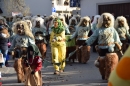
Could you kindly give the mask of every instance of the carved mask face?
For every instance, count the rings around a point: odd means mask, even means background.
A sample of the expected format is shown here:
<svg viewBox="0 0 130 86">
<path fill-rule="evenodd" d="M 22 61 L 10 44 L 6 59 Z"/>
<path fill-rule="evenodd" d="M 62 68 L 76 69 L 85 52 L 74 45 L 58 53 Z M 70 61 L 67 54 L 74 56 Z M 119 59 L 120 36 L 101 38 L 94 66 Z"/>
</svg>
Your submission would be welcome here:
<svg viewBox="0 0 130 86">
<path fill-rule="evenodd" d="M 40 28 L 40 21 L 36 21 L 36 27 Z"/>
<path fill-rule="evenodd" d="M 103 18 L 103 25 L 102 26 L 106 28 L 110 27 L 111 19 L 107 16 L 104 15 Z"/>
<path fill-rule="evenodd" d="M 73 19 L 72 18 L 71 25 L 76 25 L 76 21 Z"/>
<path fill-rule="evenodd" d="M 24 25 L 23 24 L 19 24 L 16 26 L 18 34 L 20 35 L 24 35 L 25 34 Z"/>
<path fill-rule="evenodd" d="M 124 22 L 125 21 L 122 20 L 118 21 L 119 25 L 119 27 L 123 27 L 124 26 Z"/>
<path fill-rule="evenodd" d="M 88 21 L 85 19 L 84 18 L 81 24 L 81 26 L 85 27 L 89 25 L 90 21 Z"/>
</svg>

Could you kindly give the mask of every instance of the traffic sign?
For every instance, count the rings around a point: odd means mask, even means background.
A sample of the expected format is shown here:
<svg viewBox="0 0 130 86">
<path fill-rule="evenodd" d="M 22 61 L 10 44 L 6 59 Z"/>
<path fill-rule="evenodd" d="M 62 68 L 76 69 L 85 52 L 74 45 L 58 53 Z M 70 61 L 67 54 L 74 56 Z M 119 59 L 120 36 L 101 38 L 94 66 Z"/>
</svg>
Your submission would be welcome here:
<svg viewBox="0 0 130 86">
<path fill-rule="evenodd" d="M 56 12 L 56 8 L 54 6 L 52 9 L 52 12 Z"/>
<path fill-rule="evenodd" d="M 80 0 L 70 0 L 70 7 L 80 7 Z"/>
</svg>

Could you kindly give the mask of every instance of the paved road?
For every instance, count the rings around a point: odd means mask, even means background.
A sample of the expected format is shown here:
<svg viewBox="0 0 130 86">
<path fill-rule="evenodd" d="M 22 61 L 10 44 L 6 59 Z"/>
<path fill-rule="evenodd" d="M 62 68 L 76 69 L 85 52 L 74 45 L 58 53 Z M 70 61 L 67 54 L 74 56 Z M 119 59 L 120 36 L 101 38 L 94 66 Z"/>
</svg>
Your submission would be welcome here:
<svg viewBox="0 0 130 86">
<path fill-rule="evenodd" d="M 42 74 L 43 78 L 44 86 L 107 86 L 107 81 L 102 80 L 100 74 L 98 70 L 94 65 L 94 61 L 97 57 L 97 53 L 95 53 L 91 52 L 91 57 L 87 64 L 80 64 L 76 62 L 71 65 L 67 64 L 66 69 L 65 67 L 65 72 L 59 75 L 53 75 L 54 70 L 52 64 L 51 64 L 46 68 L 42 68 Z M 8 69 L 8 71 L 2 74 L 3 86 L 24 86 L 24 84 L 22 83 L 17 83 L 16 76 L 16 74 L 13 68 L 14 67 L 10 67 L 6 69 Z M 50 47 L 47 52 L 47 59 L 50 60 L 51 60 L 51 56 Z M 10 60 L 10 65 L 13 65 L 13 60 Z"/>
</svg>

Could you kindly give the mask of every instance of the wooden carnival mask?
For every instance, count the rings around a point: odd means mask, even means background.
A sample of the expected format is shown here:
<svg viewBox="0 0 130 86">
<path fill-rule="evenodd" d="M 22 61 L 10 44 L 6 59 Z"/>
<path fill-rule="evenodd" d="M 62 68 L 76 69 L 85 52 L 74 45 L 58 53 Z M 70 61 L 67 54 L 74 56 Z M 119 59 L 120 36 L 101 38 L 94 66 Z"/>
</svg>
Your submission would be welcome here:
<svg viewBox="0 0 130 86">
<path fill-rule="evenodd" d="M 34 27 L 40 28 L 40 21 L 36 21 L 36 26 Z"/>
<path fill-rule="evenodd" d="M 102 26 L 106 28 L 110 27 L 111 20 L 109 16 L 103 15 L 103 22 Z"/>
<path fill-rule="evenodd" d="M 17 27 L 17 33 L 20 35 L 24 35 L 25 33 L 24 25 L 22 24 L 17 24 L 16 29 Z"/>
<path fill-rule="evenodd" d="M 123 27 L 124 25 L 124 21 L 122 20 L 120 20 L 118 21 L 119 27 Z"/>
<path fill-rule="evenodd" d="M 81 26 L 84 27 L 86 27 L 89 23 L 90 25 L 90 21 L 89 21 L 85 19 L 83 19 L 82 23 L 81 21 Z"/>
<path fill-rule="evenodd" d="M 72 18 L 71 25 L 75 25 L 74 26 L 76 25 L 76 21 L 73 19 Z"/>
</svg>

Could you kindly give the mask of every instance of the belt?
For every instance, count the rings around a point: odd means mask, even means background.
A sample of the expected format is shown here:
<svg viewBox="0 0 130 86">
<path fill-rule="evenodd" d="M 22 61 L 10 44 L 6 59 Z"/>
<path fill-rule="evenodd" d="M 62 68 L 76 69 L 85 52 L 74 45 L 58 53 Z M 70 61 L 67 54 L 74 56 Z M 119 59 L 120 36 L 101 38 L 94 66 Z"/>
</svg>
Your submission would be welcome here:
<svg viewBox="0 0 130 86">
<path fill-rule="evenodd" d="M 87 36 L 78 36 L 78 39 L 83 38 L 90 38 Z"/>
<path fill-rule="evenodd" d="M 109 43 L 107 44 L 99 44 L 99 46 L 108 46 L 112 44 L 115 44 L 113 43 Z"/>
<path fill-rule="evenodd" d="M 58 42 L 65 42 L 67 40 L 64 39 L 62 40 L 58 40 Z"/>
</svg>

